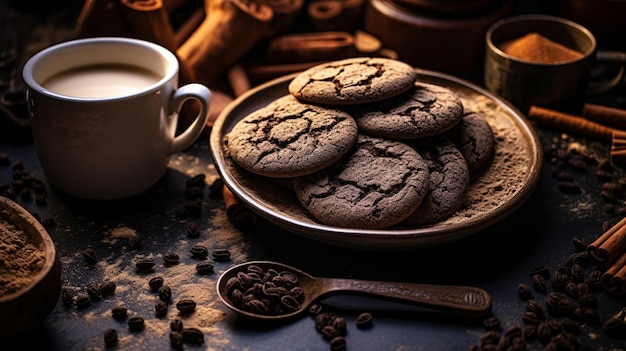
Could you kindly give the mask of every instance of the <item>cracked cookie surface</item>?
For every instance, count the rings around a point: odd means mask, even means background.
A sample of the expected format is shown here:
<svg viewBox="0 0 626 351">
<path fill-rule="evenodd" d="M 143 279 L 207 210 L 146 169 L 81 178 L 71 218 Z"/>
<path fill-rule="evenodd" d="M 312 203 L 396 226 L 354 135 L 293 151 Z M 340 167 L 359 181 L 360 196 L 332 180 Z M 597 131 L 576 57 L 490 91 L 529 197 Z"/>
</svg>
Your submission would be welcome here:
<svg viewBox="0 0 626 351">
<path fill-rule="evenodd" d="M 360 129 L 365 132 L 372 135 L 396 139 L 413 139 L 427 137 L 443 133 L 458 124 L 463 114 L 463 105 L 461 100 L 451 89 L 438 85 L 421 82 L 415 82 L 413 89 L 398 96 L 377 103 L 355 107 L 351 112 L 355 118 Z"/>
<path fill-rule="evenodd" d="M 463 156 L 456 146 L 448 138 L 441 136 L 437 136 L 411 144 L 427 162 L 430 174 L 428 191 L 422 203 L 402 224 L 415 227 L 433 224 L 451 216 L 463 204 L 470 181 L 470 176 L 467 164 Z"/>
<path fill-rule="evenodd" d="M 481 113 L 474 112 L 468 112 L 463 115 L 459 124 L 445 134 L 457 147 L 463 155 L 468 165 L 469 170 L 471 174 L 478 172 L 486 165 L 494 153 L 495 145 L 495 140 L 493 131 L 488 123 Z"/>
<path fill-rule="evenodd" d="M 342 110 L 303 103 L 290 95 L 286 95 L 251 113 L 238 122 L 229 133 L 227 142 L 229 154 L 234 161 L 243 168 L 257 174 L 270 177 L 285 178 L 307 175 L 329 166 L 339 160 L 351 149 L 357 138 L 358 131 L 356 123 L 350 114 Z"/>
<path fill-rule="evenodd" d="M 417 151 L 405 143 L 363 135 L 359 135 L 353 148 L 343 159 L 332 166 L 308 176 L 294 178 L 294 189 L 301 204 L 316 218 L 324 224 L 340 227 L 367 229 L 382 229 L 399 223 L 416 210 L 425 197 L 428 187 L 429 172 L 427 164 Z"/>
<path fill-rule="evenodd" d="M 400 61 L 384 58 L 359 57 L 329 62 L 312 67 L 295 76 L 288 86 L 289 92 L 299 99 L 314 103 L 333 105 L 350 105 L 380 101 L 404 93 L 412 87 L 417 75 L 413 67 Z"/>
</svg>

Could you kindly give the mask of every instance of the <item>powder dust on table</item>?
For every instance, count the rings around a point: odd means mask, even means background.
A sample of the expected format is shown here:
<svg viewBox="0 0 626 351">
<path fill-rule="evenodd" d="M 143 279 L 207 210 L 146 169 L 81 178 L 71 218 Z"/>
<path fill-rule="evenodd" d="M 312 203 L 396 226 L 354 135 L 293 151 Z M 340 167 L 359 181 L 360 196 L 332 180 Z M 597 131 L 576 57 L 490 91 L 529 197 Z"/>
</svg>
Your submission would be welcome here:
<svg viewBox="0 0 626 351">
<path fill-rule="evenodd" d="M 22 229 L 5 219 L 0 212 L 0 298 L 11 295 L 28 286 L 36 275 L 43 267 L 45 263 L 45 253 L 43 249 L 37 246 L 29 240 L 28 234 Z"/>
</svg>

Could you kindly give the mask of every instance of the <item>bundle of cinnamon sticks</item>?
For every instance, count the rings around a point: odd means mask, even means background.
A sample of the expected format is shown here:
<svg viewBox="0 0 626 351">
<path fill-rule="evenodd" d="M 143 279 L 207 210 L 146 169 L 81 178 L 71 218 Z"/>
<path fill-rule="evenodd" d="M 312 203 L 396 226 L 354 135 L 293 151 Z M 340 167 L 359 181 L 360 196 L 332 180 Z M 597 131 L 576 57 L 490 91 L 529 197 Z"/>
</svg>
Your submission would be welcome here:
<svg viewBox="0 0 626 351">
<path fill-rule="evenodd" d="M 590 255 L 600 266 L 604 268 L 604 272 L 601 278 L 601 283 L 607 292 L 617 295 L 626 295 L 626 218 L 624 218 L 587 246 L 587 250 Z"/>
<path fill-rule="evenodd" d="M 612 163 L 626 163 L 626 110 L 594 104 L 586 103 L 583 108 L 581 116 L 537 106 L 531 106 L 528 113 L 528 117 L 535 122 L 567 132 L 605 141 L 611 144 L 610 155 Z"/>
</svg>

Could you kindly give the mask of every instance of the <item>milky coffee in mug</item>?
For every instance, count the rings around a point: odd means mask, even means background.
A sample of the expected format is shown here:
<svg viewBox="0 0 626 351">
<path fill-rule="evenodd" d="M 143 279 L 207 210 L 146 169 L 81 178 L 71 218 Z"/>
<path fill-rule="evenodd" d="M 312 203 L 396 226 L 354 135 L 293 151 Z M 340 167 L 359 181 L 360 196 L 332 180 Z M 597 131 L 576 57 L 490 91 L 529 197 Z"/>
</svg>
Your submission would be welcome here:
<svg viewBox="0 0 626 351">
<path fill-rule="evenodd" d="M 178 87 L 178 61 L 174 54 L 159 45 L 140 40 L 125 38 L 90 38 L 70 41 L 52 46 L 34 55 L 24 66 L 23 75 L 27 88 L 27 100 L 33 136 L 38 156 L 47 180 L 58 189 L 75 196 L 90 199 L 116 199 L 134 195 L 154 185 L 166 172 L 170 155 L 188 148 L 200 135 L 206 123 L 211 95 L 210 90 L 201 84 L 193 83 Z M 186 130 L 177 134 L 178 114 L 182 105 L 188 98 L 200 102 L 199 114 Z"/>
</svg>

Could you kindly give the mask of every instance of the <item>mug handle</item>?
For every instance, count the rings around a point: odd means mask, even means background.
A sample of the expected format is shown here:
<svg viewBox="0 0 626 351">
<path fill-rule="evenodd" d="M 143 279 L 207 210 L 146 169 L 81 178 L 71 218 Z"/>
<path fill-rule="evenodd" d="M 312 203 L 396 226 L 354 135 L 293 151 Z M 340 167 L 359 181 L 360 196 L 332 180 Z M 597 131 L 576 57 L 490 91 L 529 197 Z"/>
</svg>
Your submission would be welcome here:
<svg viewBox="0 0 626 351">
<path fill-rule="evenodd" d="M 609 80 L 600 82 L 590 82 L 588 90 L 588 94 L 598 94 L 605 93 L 617 87 L 623 81 L 625 74 L 624 64 L 626 64 L 626 52 L 614 51 L 600 50 L 596 52 L 595 61 L 596 64 L 609 63 L 615 63 L 622 64 L 619 69 L 619 70 L 613 78 Z"/>
<path fill-rule="evenodd" d="M 182 151 L 193 144 L 203 130 L 207 121 L 209 108 L 212 94 L 209 89 L 203 85 L 198 83 L 190 83 L 176 89 L 171 98 L 171 106 L 177 108 L 172 113 L 178 112 L 185 101 L 189 99 L 196 99 L 200 104 L 200 111 L 191 125 L 184 131 L 173 139 L 170 149 L 170 154 Z"/>
</svg>

